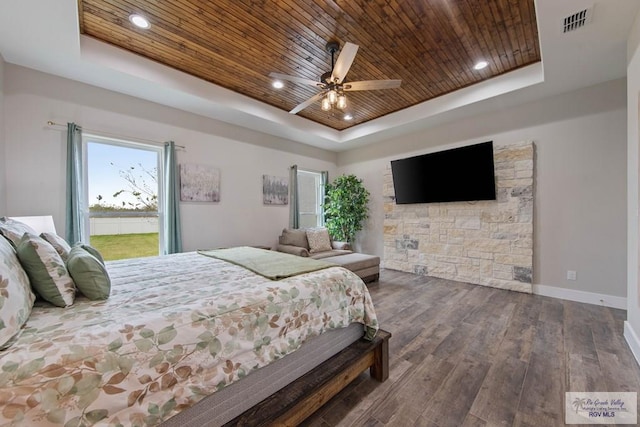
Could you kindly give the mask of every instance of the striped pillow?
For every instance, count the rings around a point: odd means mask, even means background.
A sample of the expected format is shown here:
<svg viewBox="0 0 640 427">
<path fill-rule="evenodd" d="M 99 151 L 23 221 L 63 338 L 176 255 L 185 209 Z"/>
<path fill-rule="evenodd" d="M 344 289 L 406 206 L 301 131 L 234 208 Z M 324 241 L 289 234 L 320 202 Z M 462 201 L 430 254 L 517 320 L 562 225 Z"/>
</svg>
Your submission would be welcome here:
<svg viewBox="0 0 640 427">
<path fill-rule="evenodd" d="M 64 262 L 53 246 L 40 237 L 26 232 L 17 245 L 16 251 L 19 259 L 30 280 L 32 286 L 36 293 L 45 300 L 59 307 L 67 307 L 73 304 L 76 290 L 74 282 L 69 274 Z"/>
</svg>

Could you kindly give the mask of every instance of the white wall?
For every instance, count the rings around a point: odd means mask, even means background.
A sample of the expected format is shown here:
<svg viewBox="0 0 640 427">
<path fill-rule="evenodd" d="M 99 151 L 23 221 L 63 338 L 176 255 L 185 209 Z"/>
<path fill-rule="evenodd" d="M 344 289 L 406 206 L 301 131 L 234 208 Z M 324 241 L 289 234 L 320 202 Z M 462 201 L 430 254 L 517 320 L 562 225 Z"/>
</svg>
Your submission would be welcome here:
<svg viewBox="0 0 640 427">
<path fill-rule="evenodd" d="M 6 205 L 5 164 L 5 137 L 4 114 L 4 74 L 5 62 L 0 54 L 0 216 L 5 215 Z"/>
<path fill-rule="evenodd" d="M 625 208 L 626 140 L 625 81 L 621 79 L 494 113 L 490 113 L 432 128 L 426 131 L 340 154 L 338 173 L 354 173 L 363 179 L 372 196 L 370 218 L 366 227 L 359 237 L 362 250 L 383 256 L 383 219 L 382 180 L 384 168 L 390 160 L 461 145 L 492 140 L 499 145 L 531 140 L 535 143 L 534 253 L 533 284 L 621 297 L 626 297 L 626 261 Z M 566 278 L 567 270 L 576 270 L 578 280 L 569 282 Z"/>
<path fill-rule="evenodd" d="M 213 165 L 221 169 L 221 201 L 217 203 L 181 203 L 184 250 L 246 244 L 274 245 L 282 228 L 288 226 L 288 206 L 265 206 L 262 202 L 262 175 L 288 176 L 288 167 L 296 163 L 302 168 L 327 171 L 334 176 L 336 168 L 336 154 L 294 142 L 284 140 L 135 98 L 6 63 L 4 94 L 6 141 L 6 165 L 7 183 L 6 214 L 15 216 L 53 214 L 58 232 L 64 234 L 65 166 L 66 129 L 47 127 L 47 120 L 63 123 L 73 121 L 92 133 L 103 132 L 137 138 L 159 141 L 174 140 L 177 144 L 186 146 L 186 151 L 178 151 L 178 161 Z"/>
<path fill-rule="evenodd" d="M 638 269 L 639 265 L 639 245 L 638 228 L 639 214 L 639 170 L 640 166 L 639 159 L 640 136 L 639 132 L 640 122 L 639 118 L 640 112 L 639 106 L 640 98 L 640 14 L 638 14 L 628 40 L 627 97 L 627 200 L 627 318 L 625 325 L 625 336 L 636 358 L 640 363 L 640 299 Z"/>
</svg>

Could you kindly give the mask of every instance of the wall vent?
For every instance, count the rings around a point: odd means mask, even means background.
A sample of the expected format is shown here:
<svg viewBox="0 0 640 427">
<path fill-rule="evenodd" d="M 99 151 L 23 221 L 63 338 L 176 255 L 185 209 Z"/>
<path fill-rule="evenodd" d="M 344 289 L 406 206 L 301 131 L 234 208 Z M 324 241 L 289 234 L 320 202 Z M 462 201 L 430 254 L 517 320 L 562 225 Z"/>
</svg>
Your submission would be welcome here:
<svg viewBox="0 0 640 427">
<path fill-rule="evenodd" d="M 570 32 L 581 28 L 591 21 L 593 7 L 590 7 L 575 13 L 571 15 L 564 18 L 563 33 Z"/>
</svg>

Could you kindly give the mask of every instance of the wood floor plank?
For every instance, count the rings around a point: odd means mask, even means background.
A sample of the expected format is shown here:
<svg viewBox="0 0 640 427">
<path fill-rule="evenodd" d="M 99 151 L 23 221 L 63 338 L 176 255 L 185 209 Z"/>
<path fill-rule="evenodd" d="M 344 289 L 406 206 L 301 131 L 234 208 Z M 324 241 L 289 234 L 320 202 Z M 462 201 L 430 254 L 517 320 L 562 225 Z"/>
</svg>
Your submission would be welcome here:
<svg viewBox="0 0 640 427">
<path fill-rule="evenodd" d="M 499 310 L 494 310 L 493 318 L 485 320 L 485 321 L 476 325 L 476 333 L 472 340 L 467 347 L 467 353 L 471 352 L 475 353 L 475 357 L 486 360 L 492 360 L 496 357 L 502 354 L 500 343 L 503 342 L 507 331 L 509 327 L 509 320 L 516 304 L 507 304 L 501 306 Z"/>
<path fill-rule="evenodd" d="M 511 322 L 508 327 L 501 342 L 499 344 L 497 351 L 498 354 L 507 355 L 525 361 L 529 360 L 536 331 L 536 326 L 520 322 Z"/>
<path fill-rule="evenodd" d="M 607 383 L 604 377 L 598 360 L 591 357 L 591 355 L 585 355 L 573 353 L 569 353 L 566 360 L 567 366 L 567 375 L 568 379 L 567 386 L 567 391 L 584 392 L 592 392 L 607 391 Z"/>
<path fill-rule="evenodd" d="M 471 414 L 468 414 L 463 423 L 461 427 L 484 427 L 489 425 L 487 422 Z M 421 426 L 427 425 L 425 424 L 421 424 Z"/>
<path fill-rule="evenodd" d="M 432 396 L 445 381 L 449 374 L 454 368 L 453 364 L 447 361 L 430 356 L 429 358 L 409 372 L 398 385 L 372 413 L 375 418 L 386 424 L 397 425 L 412 425 L 420 416 L 424 409 L 425 396 Z"/>
<path fill-rule="evenodd" d="M 512 425 L 515 418 L 523 383 L 527 368 L 527 363 L 517 358 L 509 357 L 504 357 L 498 359 L 490 368 L 474 401 L 469 413 L 487 421 L 491 425 Z"/>
<path fill-rule="evenodd" d="M 547 322 L 554 322 L 560 324 L 563 322 L 564 314 L 564 307 L 561 300 L 556 299 L 552 298 L 542 298 L 541 303 L 541 309 L 540 313 L 539 320 Z"/>
<path fill-rule="evenodd" d="M 606 391 L 617 392 L 639 392 L 637 386 L 639 382 L 637 374 L 633 368 L 632 361 L 628 360 L 621 360 L 621 357 L 617 354 L 599 350 L 598 355 L 600 363 L 601 372 L 604 378 L 606 385 Z M 621 369 L 619 368 L 627 365 L 628 369 Z"/>
<path fill-rule="evenodd" d="M 529 425 L 530 421 L 536 419 L 540 420 L 538 425 L 552 426 L 557 425 L 564 425 L 564 392 L 568 391 L 565 386 L 565 363 L 563 357 L 550 357 L 547 352 L 542 353 L 532 352 L 528 367 L 523 384 L 518 410 L 514 425 Z"/>
<path fill-rule="evenodd" d="M 564 343 L 564 336 L 562 323 L 540 321 L 535 326 L 535 333 L 532 344 L 532 351 L 542 354 L 547 353 L 551 357 L 558 357 L 562 358 L 565 350 Z"/>
<path fill-rule="evenodd" d="M 487 288 L 468 284 L 406 273 L 382 270 L 379 282 L 369 286 L 381 326 L 393 333 L 390 343 L 390 378 L 382 384 L 363 374 L 301 425 L 308 427 L 345 426 L 487 427 L 492 426 L 546 427 L 564 426 L 564 394 L 568 391 L 640 391 L 640 369 L 623 337 L 624 310 L 620 310 L 533 295 Z"/>
<path fill-rule="evenodd" d="M 427 419 L 431 420 L 441 427 L 457 427 L 461 425 L 466 417 L 486 376 L 491 364 L 470 358 L 466 358 L 459 362 L 441 387 L 425 403 L 426 408 L 423 413 Z"/>
<path fill-rule="evenodd" d="M 568 301 L 563 301 L 564 309 L 564 333 L 565 345 L 567 352 L 580 355 L 584 357 L 589 357 L 597 361 L 597 353 L 591 327 L 591 317 L 584 307 L 580 307 L 585 304 Z"/>
<path fill-rule="evenodd" d="M 400 356 L 410 362 L 416 364 L 420 364 L 452 333 L 454 328 L 450 326 L 437 323 L 432 327 L 425 330 L 411 342 L 401 349 Z"/>
<path fill-rule="evenodd" d="M 472 340 L 478 331 L 478 327 L 474 325 L 469 325 L 465 323 L 461 323 L 436 347 L 432 354 L 436 357 L 456 361 L 464 357 L 464 351 Z"/>
</svg>

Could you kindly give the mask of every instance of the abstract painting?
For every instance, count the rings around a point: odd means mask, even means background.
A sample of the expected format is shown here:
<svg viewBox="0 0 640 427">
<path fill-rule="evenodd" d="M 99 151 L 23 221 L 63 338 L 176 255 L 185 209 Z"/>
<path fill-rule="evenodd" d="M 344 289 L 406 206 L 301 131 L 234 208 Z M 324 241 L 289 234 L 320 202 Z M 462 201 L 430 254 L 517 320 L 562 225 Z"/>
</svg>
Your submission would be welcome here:
<svg viewBox="0 0 640 427">
<path fill-rule="evenodd" d="M 263 203 L 269 205 L 287 205 L 289 193 L 288 184 L 288 178 L 267 175 L 263 175 Z"/>
<path fill-rule="evenodd" d="M 212 166 L 206 165 L 188 163 L 180 165 L 180 200 L 184 202 L 220 202 L 220 170 Z"/>
</svg>

